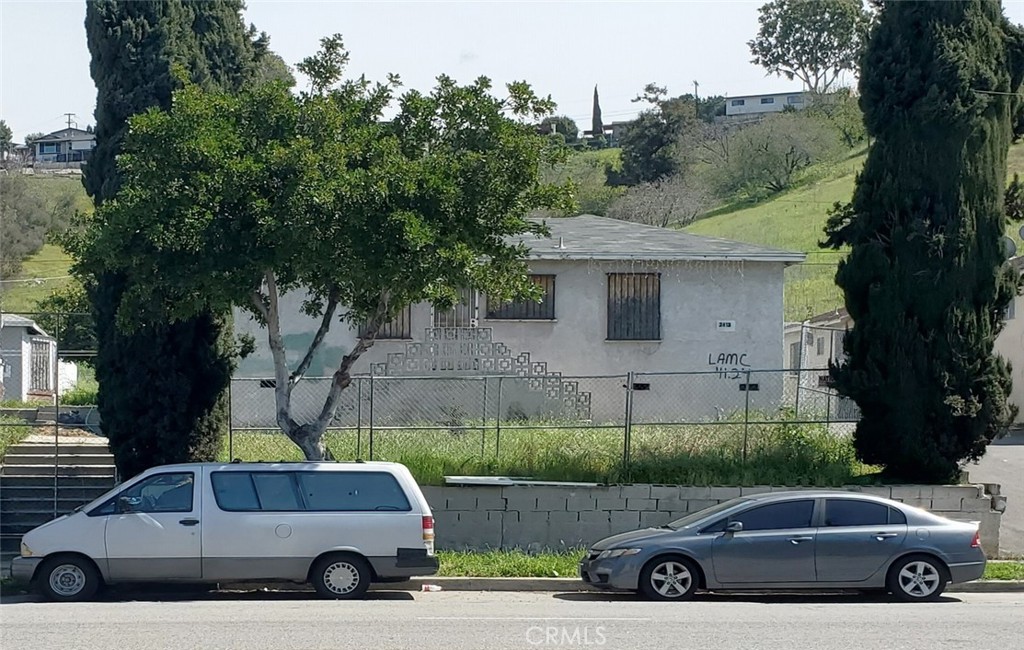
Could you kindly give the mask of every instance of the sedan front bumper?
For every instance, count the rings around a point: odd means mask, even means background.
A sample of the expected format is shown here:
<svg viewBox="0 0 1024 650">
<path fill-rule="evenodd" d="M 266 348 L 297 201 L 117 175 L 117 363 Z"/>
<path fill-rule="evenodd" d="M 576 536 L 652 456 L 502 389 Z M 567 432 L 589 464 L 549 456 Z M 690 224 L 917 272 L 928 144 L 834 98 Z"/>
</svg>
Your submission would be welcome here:
<svg viewBox="0 0 1024 650">
<path fill-rule="evenodd" d="M 11 564 L 11 576 L 13 580 L 24 583 L 28 583 L 32 580 L 39 565 L 42 561 L 42 558 L 24 557 L 19 556 L 12 559 Z"/>
<path fill-rule="evenodd" d="M 591 553 L 579 562 L 579 575 L 584 582 L 596 588 L 612 590 L 634 591 L 638 588 L 639 580 L 639 573 L 643 565 L 635 560 L 638 556 L 611 558 L 596 560 L 596 553 Z"/>
</svg>

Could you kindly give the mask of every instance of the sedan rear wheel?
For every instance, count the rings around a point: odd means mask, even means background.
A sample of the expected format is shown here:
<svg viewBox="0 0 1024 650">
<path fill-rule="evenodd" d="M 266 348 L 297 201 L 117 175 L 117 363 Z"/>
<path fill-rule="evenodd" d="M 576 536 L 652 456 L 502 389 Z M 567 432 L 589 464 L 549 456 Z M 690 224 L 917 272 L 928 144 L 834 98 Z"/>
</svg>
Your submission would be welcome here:
<svg viewBox="0 0 1024 650">
<path fill-rule="evenodd" d="M 639 588 L 642 595 L 653 600 L 678 601 L 690 600 L 698 587 L 698 571 L 694 563 L 687 558 L 673 556 L 656 558 L 648 563 L 641 572 Z"/>
<path fill-rule="evenodd" d="M 936 600 L 944 590 L 948 580 L 948 574 L 946 568 L 942 563 L 931 557 L 923 555 L 913 555 L 901 559 L 892 566 L 889 573 L 887 583 L 888 590 L 898 599 L 910 602 L 916 602 Z"/>
</svg>

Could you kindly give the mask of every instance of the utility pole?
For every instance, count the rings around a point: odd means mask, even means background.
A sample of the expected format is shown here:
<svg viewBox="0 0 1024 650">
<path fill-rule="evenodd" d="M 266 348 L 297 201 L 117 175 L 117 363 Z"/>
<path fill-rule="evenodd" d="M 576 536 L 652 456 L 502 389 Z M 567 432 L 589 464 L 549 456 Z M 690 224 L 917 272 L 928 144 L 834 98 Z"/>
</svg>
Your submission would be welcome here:
<svg viewBox="0 0 1024 650">
<path fill-rule="evenodd" d="M 67 117 L 67 125 L 70 129 L 73 122 L 73 119 L 76 115 L 73 113 L 67 113 L 63 114 Z"/>
</svg>

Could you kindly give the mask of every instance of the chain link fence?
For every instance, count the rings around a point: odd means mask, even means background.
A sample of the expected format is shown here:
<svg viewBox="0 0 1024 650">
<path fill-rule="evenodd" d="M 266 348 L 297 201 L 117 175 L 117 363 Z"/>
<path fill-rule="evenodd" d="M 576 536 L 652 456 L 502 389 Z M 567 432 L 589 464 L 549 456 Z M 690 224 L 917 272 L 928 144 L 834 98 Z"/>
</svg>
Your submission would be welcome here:
<svg viewBox="0 0 1024 650">
<path fill-rule="evenodd" d="M 829 388 L 813 385 L 810 379 L 828 370 L 761 370 L 731 369 L 710 372 L 648 373 L 635 372 L 608 376 L 357 376 L 342 393 L 338 408 L 324 438 L 332 457 L 395 461 L 421 455 L 449 459 L 448 470 L 456 471 L 461 464 L 479 468 L 481 461 L 500 465 L 503 457 L 521 458 L 539 454 L 550 448 L 628 464 L 632 455 L 678 451 L 698 439 L 735 446 L 744 457 L 762 433 L 780 425 L 821 425 L 837 436 L 850 433 L 858 417 L 855 407 Z M 240 377 L 231 383 L 232 426 L 228 448 L 229 458 L 249 461 L 300 460 L 298 448 L 280 432 L 277 425 L 274 380 Z M 292 416 L 300 425 L 315 420 L 324 406 L 331 378 L 304 378 L 292 392 Z"/>
</svg>

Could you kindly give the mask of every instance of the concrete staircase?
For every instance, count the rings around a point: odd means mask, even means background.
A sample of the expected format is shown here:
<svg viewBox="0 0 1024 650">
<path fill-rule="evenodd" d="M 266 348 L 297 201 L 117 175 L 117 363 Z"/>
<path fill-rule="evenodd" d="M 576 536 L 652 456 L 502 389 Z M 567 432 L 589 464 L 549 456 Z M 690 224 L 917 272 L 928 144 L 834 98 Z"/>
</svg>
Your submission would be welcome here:
<svg viewBox="0 0 1024 650">
<path fill-rule="evenodd" d="M 9 448 L 0 465 L 0 567 L 5 575 L 8 571 L 10 559 L 19 553 L 21 536 L 27 531 L 98 497 L 115 485 L 116 477 L 113 458 L 107 447 L 105 439 L 96 437 L 62 437 L 57 446 L 51 439 L 44 441 L 33 437 Z"/>
</svg>

